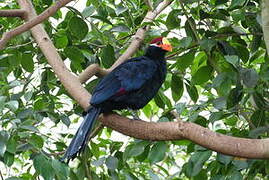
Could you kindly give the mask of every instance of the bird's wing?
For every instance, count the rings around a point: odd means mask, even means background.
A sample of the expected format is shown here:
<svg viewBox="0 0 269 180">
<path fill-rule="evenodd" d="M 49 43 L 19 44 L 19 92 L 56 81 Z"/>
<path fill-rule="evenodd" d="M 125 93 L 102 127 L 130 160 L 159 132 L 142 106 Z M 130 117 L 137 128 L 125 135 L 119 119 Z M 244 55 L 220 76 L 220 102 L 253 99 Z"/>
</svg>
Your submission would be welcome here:
<svg viewBox="0 0 269 180">
<path fill-rule="evenodd" d="M 120 68 L 118 70 L 115 74 L 120 81 L 121 83 L 121 88 L 128 92 L 130 91 L 134 91 L 140 89 L 144 83 L 148 80 L 152 78 L 153 75 L 157 69 L 157 65 L 153 62 L 155 61 L 150 60 L 146 57 L 141 57 L 136 59 L 135 59 L 125 64 Z"/>
<path fill-rule="evenodd" d="M 100 81 L 93 92 L 93 95 L 91 99 L 91 103 L 93 104 L 97 104 L 101 103 L 106 100 L 115 95 L 119 96 L 126 93 L 140 89 L 144 83 L 152 77 L 154 73 L 157 69 L 157 65 L 151 60 L 150 61 L 147 57 L 141 56 L 143 57 L 133 58 L 120 65 Z"/>
</svg>

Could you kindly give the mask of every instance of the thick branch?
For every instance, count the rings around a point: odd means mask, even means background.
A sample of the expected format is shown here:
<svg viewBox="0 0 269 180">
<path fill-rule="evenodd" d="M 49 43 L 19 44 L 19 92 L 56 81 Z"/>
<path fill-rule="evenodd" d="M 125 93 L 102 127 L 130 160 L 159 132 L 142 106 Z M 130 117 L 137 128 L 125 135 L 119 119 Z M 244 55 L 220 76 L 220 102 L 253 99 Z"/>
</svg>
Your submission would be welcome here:
<svg viewBox="0 0 269 180">
<path fill-rule="evenodd" d="M 72 97 L 86 110 L 89 105 L 89 100 L 91 96 L 87 90 L 82 86 L 77 77 L 72 74 L 66 67 L 52 42 L 51 41 L 48 35 L 41 24 L 37 25 L 31 29 L 31 32 L 34 38 L 38 44 L 41 50 L 47 59 L 49 63 L 65 88 Z M 30 1 L 28 0 L 18 0 L 18 2 L 21 8 L 26 10 L 28 12 L 25 20 L 29 22 L 33 22 L 32 19 L 36 20 L 37 16 L 33 7 Z M 64 2 L 68 2 L 63 0 L 60 4 L 58 0 L 57 2 L 58 3 L 57 7 Z M 49 14 L 51 11 L 46 12 Z"/>
<path fill-rule="evenodd" d="M 38 16 L 37 16 L 24 24 L 23 24 L 12 30 L 3 34 L 3 36 L 0 41 L 0 50 L 4 48 L 5 44 L 13 37 L 27 31 L 31 28 L 38 24 L 42 23 L 45 20 L 51 16 L 59 9 L 68 3 L 72 1 L 73 0 L 58 0 L 60 1 L 56 1 L 54 5 L 49 8 Z"/>
<path fill-rule="evenodd" d="M 263 33 L 264 39 L 266 46 L 267 50 L 267 54 L 269 54 L 269 1 L 267 0 L 263 0 L 262 3 L 262 23 Z"/>
<path fill-rule="evenodd" d="M 215 151 L 220 152 L 224 154 L 239 157 L 264 159 L 269 158 L 269 139 L 254 139 L 240 138 L 228 136 L 221 134 L 213 132 L 208 129 L 193 123 L 180 121 L 176 122 L 149 122 L 143 121 L 133 120 L 114 114 L 105 115 L 99 119 L 104 125 L 124 134 L 133 137 L 140 139 L 149 140 L 173 140 L 188 139 L 202 146 Z"/>
<path fill-rule="evenodd" d="M 94 75 L 101 76 L 108 74 L 110 72 L 119 65 L 128 59 L 136 52 L 140 45 L 143 41 L 145 37 L 145 34 L 149 28 L 148 26 L 140 28 L 139 28 L 136 33 L 133 37 L 133 39 L 129 46 L 126 50 L 117 60 L 109 69 L 102 69 L 97 65 L 96 64 L 92 65 L 86 68 L 86 70 L 79 75 L 80 82 L 83 83 L 85 82 Z M 172 0 L 165 0 L 157 6 L 155 10 L 151 11 L 148 12 L 142 22 L 142 24 L 145 22 L 152 22 L 167 6 L 171 4 Z"/>
<path fill-rule="evenodd" d="M 26 12 L 25 10 L 17 9 L 15 10 L 0 10 L 0 17 L 18 17 L 23 18 L 25 16 Z"/>
</svg>

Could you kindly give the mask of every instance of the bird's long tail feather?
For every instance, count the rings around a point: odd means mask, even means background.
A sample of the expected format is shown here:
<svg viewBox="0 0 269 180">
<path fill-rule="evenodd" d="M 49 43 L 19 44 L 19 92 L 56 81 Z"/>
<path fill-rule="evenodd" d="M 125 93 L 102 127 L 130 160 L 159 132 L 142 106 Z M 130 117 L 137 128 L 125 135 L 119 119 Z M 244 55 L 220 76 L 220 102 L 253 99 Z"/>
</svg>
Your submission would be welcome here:
<svg viewBox="0 0 269 180">
<path fill-rule="evenodd" d="M 84 149 L 88 141 L 88 140 L 90 133 L 95 121 L 100 113 L 101 109 L 100 108 L 92 107 L 88 110 L 88 111 L 84 119 L 76 133 L 71 142 L 65 153 L 65 154 L 61 159 L 63 162 L 66 158 L 68 162 L 70 159 L 74 159 L 77 155 L 79 153 Z"/>
</svg>

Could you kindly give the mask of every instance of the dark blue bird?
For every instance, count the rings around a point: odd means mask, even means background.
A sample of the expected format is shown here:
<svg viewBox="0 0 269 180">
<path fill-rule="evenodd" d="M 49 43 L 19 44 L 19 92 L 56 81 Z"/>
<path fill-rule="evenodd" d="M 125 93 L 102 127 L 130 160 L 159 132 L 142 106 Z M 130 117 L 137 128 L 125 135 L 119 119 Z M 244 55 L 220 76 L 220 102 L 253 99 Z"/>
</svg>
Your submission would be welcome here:
<svg viewBox="0 0 269 180">
<path fill-rule="evenodd" d="M 162 37 L 160 37 L 151 41 L 149 46 L 146 51 L 145 55 L 140 57 L 132 58 L 121 64 L 99 82 L 92 93 L 92 97 L 90 101 L 91 106 L 78 130 L 72 140 L 62 160 L 67 159 L 67 160 L 75 158 L 85 147 L 87 144 L 89 135 L 92 129 L 94 123 L 100 113 L 110 112 L 113 110 L 119 110 L 129 108 L 136 110 L 144 107 L 157 93 L 165 79 L 166 75 L 166 68 L 165 53 L 168 51 L 172 51 L 172 47 L 167 39 Z"/>
</svg>

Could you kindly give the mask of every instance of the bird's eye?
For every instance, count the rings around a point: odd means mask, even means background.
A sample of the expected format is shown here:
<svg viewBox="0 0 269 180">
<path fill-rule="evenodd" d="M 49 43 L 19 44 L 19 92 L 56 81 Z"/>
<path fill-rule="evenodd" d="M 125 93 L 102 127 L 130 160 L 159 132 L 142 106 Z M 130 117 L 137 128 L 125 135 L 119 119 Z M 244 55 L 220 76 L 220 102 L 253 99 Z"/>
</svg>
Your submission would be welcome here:
<svg viewBox="0 0 269 180">
<path fill-rule="evenodd" d="M 160 42 L 155 43 L 158 45 L 162 44 L 162 42 L 158 41 Z"/>
</svg>

